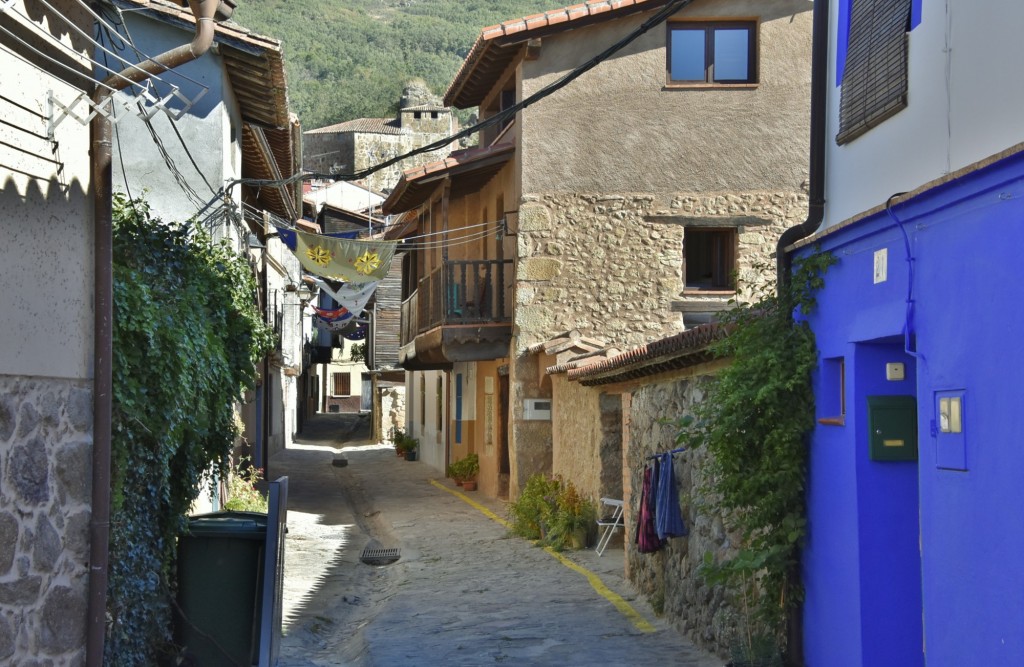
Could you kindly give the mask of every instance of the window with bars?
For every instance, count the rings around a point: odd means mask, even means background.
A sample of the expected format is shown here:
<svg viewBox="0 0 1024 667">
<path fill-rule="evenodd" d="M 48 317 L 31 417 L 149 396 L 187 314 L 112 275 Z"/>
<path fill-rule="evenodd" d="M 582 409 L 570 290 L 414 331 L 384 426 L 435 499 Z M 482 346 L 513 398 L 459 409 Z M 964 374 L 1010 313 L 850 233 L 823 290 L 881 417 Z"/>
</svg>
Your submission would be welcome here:
<svg viewBox="0 0 1024 667">
<path fill-rule="evenodd" d="M 349 373 L 341 372 L 335 372 L 333 375 L 333 394 L 337 396 L 347 396 L 351 395 L 351 378 Z"/>
<path fill-rule="evenodd" d="M 686 85 L 715 84 L 748 84 L 757 82 L 757 49 L 756 45 L 757 25 L 755 21 L 693 21 L 689 22 L 669 22 L 668 27 L 668 83 Z"/>
<path fill-rule="evenodd" d="M 845 144 L 862 135 L 907 106 L 908 82 L 908 32 L 910 28 L 911 0 L 852 0 L 849 18 L 849 33 L 841 79 L 838 144 Z"/>
</svg>

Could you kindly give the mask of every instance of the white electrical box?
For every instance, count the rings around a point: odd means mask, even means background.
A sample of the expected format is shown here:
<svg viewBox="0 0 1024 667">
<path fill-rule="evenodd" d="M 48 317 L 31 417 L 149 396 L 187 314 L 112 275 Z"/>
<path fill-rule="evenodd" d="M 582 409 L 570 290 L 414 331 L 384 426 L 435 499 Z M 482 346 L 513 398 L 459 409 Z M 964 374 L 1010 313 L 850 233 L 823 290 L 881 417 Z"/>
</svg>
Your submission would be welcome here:
<svg viewBox="0 0 1024 667">
<path fill-rule="evenodd" d="M 524 399 L 524 420 L 551 420 L 551 399 Z"/>
<path fill-rule="evenodd" d="M 903 363 L 899 362 L 886 363 L 886 379 L 889 381 L 901 381 L 905 379 L 905 368 Z"/>
</svg>

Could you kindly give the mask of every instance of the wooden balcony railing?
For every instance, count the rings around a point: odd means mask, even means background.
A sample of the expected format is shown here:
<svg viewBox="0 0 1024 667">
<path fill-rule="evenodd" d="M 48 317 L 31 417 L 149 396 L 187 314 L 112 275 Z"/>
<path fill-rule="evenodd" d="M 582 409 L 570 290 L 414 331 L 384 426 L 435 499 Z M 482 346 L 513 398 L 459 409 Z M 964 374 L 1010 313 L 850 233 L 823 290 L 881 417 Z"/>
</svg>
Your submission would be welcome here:
<svg viewBox="0 0 1024 667">
<path fill-rule="evenodd" d="M 417 291 L 402 303 L 401 324 L 402 345 L 409 343 L 419 334 L 438 326 L 469 324 L 511 322 L 512 308 L 510 293 L 512 282 L 512 260 L 482 260 L 456 261 L 447 262 L 441 267 L 419 281 Z"/>
</svg>

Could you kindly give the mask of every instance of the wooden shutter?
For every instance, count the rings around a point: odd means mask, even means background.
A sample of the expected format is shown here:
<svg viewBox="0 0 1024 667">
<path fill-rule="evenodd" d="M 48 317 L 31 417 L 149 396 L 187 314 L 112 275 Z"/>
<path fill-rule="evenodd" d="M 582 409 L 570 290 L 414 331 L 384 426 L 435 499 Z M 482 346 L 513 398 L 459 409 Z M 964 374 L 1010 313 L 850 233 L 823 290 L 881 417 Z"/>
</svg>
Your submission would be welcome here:
<svg viewBox="0 0 1024 667">
<path fill-rule="evenodd" d="M 907 106 L 908 78 L 908 56 L 907 33 L 911 0 L 853 0 L 847 56 L 842 82 L 840 106 L 840 125 L 836 140 L 840 145 L 851 141 Z"/>
</svg>

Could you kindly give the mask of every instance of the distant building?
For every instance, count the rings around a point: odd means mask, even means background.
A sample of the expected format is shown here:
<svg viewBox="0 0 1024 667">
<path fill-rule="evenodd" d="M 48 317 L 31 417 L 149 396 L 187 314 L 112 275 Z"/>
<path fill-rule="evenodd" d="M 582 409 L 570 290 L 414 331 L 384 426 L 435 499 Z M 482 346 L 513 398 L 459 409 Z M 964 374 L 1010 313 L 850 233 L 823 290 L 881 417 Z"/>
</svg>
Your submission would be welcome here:
<svg viewBox="0 0 1024 667">
<path fill-rule="evenodd" d="M 422 87 L 408 86 L 403 93 L 398 114 L 395 118 L 361 118 L 307 131 L 303 135 L 303 166 L 305 170 L 318 173 L 353 173 L 451 136 L 457 130 L 458 124 L 452 112 Z M 399 180 L 402 170 L 444 158 L 456 146 L 447 144 L 439 148 L 408 159 L 376 172 L 365 179 L 366 186 L 375 191 L 389 191 Z"/>
</svg>

